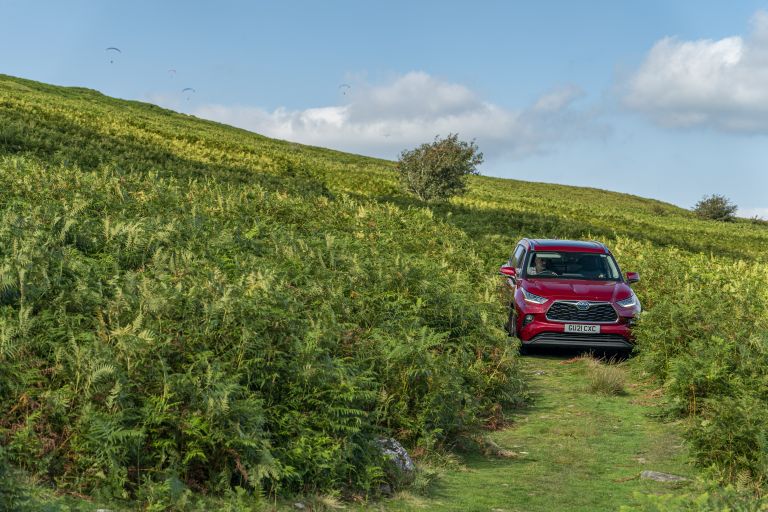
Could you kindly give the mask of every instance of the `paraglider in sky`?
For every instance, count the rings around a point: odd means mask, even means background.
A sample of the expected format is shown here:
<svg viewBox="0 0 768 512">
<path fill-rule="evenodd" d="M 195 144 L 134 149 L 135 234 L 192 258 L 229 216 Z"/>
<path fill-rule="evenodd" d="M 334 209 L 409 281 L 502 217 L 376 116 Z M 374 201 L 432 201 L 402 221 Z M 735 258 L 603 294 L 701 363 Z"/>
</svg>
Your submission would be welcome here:
<svg viewBox="0 0 768 512">
<path fill-rule="evenodd" d="M 342 95 L 346 96 L 351 90 L 351 86 L 348 84 L 342 84 L 340 85 L 339 86 L 339 90 L 341 91 Z"/>
<path fill-rule="evenodd" d="M 175 69 L 169 69 L 168 72 L 171 78 L 175 77 L 177 70 Z"/>
<path fill-rule="evenodd" d="M 109 47 L 104 50 L 109 53 L 110 57 L 110 64 L 114 64 L 114 56 L 117 54 L 122 53 L 120 49 L 115 47 Z"/>
<path fill-rule="evenodd" d="M 197 91 L 193 88 L 191 88 L 187 87 L 189 88 L 184 88 L 182 91 L 183 94 L 186 94 L 186 98 L 188 102 L 190 99 L 190 95 L 196 92 Z"/>
</svg>

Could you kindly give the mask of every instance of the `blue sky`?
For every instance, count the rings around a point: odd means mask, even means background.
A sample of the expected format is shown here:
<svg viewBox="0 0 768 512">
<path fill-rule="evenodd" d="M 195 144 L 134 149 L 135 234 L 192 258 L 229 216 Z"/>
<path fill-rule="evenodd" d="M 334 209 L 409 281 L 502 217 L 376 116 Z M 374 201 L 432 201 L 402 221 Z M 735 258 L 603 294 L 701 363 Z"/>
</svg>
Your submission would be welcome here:
<svg viewBox="0 0 768 512">
<path fill-rule="evenodd" d="M 508 2 L 194 2 L 18 1 L 0 0 L 0 72 L 56 84 L 86 86 L 114 96 L 146 101 L 286 139 L 394 159 L 400 151 L 452 131 L 477 140 L 487 159 L 480 172 L 488 175 L 598 187 L 653 197 L 689 208 L 705 194 L 724 193 L 740 206 L 744 215 L 768 215 L 768 0 L 728 3 L 680 1 Z M 120 55 L 104 51 L 110 45 L 122 49 Z M 189 86 L 195 93 L 180 93 Z"/>
</svg>

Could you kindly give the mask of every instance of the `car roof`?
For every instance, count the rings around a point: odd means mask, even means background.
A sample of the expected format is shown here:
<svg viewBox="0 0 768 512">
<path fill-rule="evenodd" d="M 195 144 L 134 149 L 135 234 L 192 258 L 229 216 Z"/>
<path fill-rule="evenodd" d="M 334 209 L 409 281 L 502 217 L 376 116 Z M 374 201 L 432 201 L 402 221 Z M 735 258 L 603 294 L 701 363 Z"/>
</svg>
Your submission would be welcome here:
<svg viewBox="0 0 768 512">
<path fill-rule="evenodd" d="M 606 254 L 610 253 L 604 244 L 594 241 L 563 240 L 551 239 L 528 239 L 531 249 L 535 251 L 547 250 L 569 252 L 589 252 Z"/>
</svg>

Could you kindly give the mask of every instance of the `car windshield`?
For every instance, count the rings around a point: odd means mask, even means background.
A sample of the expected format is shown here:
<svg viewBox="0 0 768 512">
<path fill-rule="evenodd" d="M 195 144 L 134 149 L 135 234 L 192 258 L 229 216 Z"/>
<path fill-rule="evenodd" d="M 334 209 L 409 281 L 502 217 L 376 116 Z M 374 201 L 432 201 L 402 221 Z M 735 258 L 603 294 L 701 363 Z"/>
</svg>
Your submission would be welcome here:
<svg viewBox="0 0 768 512">
<path fill-rule="evenodd" d="M 617 265 L 612 256 L 606 254 L 575 252 L 543 251 L 530 253 L 527 261 L 526 274 L 529 277 L 542 278 L 596 280 L 620 280 L 620 273 Z"/>
</svg>

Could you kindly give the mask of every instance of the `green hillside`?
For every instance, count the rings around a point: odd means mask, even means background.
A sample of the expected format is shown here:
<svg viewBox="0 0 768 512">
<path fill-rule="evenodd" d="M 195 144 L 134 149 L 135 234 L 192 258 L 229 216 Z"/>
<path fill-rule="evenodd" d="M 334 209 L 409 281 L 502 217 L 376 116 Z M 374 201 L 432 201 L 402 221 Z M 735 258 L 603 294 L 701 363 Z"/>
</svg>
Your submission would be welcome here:
<svg viewBox="0 0 768 512">
<path fill-rule="evenodd" d="M 638 328 L 638 357 L 634 361 L 665 383 L 670 413 L 692 418 L 687 435 L 699 463 L 714 468 L 713 477 L 760 492 L 768 475 L 768 443 L 760 426 L 768 417 L 768 308 L 768 226 L 744 220 L 726 224 L 699 220 L 686 210 L 657 201 L 599 190 L 473 176 L 468 194 L 444 204 L 425 205 L 400 192 L 391 162 L 284 142 L 136 102 L 113 99 L 86 89 L 57 87 L 0 75 L 0 471 L 20 471 L 64 492 L 152 503 L 173 502 L 174 488 L 219 495 L 236 486 L 273 496 L 317 492 L 372 497 L 393 475 L 376 447 L 375 438 L 389 435 L 425 452 L 450 448 L 528 399 L 515 353 L 502 329 L 505 313 L 496 272 L 519 237 L 589 238 L 607 242 L 624 268 L 642 273 L 637 291 L 647 311 Z"/>
</svg>

